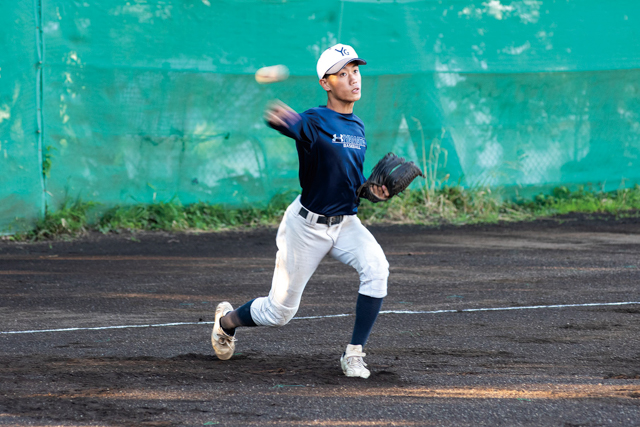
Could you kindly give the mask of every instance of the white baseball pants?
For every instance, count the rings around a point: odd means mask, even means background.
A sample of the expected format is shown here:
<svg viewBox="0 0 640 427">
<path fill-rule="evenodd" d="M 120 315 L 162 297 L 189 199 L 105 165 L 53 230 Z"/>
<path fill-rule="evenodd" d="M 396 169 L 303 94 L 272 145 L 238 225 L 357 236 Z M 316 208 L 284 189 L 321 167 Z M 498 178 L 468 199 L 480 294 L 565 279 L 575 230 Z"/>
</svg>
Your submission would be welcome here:
<svg viewBox="0 0 640 427">
<path fill-rule="evenodd" d="M 376 298 L 386 297 L 387 291 L 387 281 L 389 273 L 389 265 L 382 249 L 373 236 L 362 224 L 356 215 L 345 216 L 341 223 L 330 227 L 325 224 L 316 223 L 318 215 L 311 212 L 304 218 L 298 214 L 302 206 L 298 197 L 287 209 L 278 230 L 276 241 L 278 249 L 271 290 L 268 296 L 255 299 L 251 306 L 251 315 L 256 325 L 269 326 L 282 326 L 289 322 L 297 312 L 305 286 L 323 258 L 328 254 L 340 261 L 355 268 L 359 274 L 360 280 L 359 293 Z"/>
</svg>

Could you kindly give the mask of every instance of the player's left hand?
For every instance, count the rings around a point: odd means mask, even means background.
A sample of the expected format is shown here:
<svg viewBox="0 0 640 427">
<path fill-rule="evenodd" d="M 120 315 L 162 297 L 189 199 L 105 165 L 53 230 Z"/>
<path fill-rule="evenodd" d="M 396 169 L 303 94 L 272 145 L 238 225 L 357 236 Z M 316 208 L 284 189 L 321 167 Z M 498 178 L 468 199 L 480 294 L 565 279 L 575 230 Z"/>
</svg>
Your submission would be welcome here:
<svg viewBox="0 0 640 427">
<path fill-rule="evenodd" d="M 389 198 L 389 192 L 386 186 L 384 185 L 380 186 L 376 185 L 371 185 L 370 190 L 377 197 L 382 200 L 385 200 Z"/>
<path fill-rule="evenodd" d="M 390 152 L 381 159 L 374 167 L 370 176 L 357 190 L 356 195 L 359 198 L 365 198 L 374 203 L 388 200 L 395 195 L 405 190 L 412 182 L 416 177 L 420 176 L 424 177 L 423 173 L 412 161 L 406 162 L 404 158 L 399 157 Z"/>
</svg>

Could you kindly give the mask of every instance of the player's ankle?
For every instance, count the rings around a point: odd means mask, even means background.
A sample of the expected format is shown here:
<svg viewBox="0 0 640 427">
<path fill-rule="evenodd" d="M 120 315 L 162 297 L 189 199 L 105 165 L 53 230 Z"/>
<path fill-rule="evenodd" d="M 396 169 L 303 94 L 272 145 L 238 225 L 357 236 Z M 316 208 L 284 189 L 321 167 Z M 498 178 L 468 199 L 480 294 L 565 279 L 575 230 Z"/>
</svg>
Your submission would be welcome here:
<svg viewBox="0 0 640 427">
<path fill-rule="evenodd" d="M 235 328 L 231 329 L 227 329 L 223 327 L 221 327 L 222 331 L 229 336 L 231 336 L 231 337 L 235 336 Z"/>
<path fill-rule="evenodd" d="M 224 333 L 228 335 L 229 336 L 234 336 L 236 327 L 229 325 L 228 319 L 229 321 L 228 314 L 220 318 L 220 327 Z"/>
</svg>

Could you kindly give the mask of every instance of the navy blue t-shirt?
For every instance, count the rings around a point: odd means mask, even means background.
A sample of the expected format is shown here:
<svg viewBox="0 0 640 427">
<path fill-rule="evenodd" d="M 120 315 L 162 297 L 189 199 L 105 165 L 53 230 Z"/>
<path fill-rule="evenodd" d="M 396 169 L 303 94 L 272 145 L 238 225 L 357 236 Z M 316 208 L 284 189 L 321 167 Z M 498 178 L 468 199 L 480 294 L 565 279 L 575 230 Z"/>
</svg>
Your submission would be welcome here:
<svg viewBox="0 0 640 427">
<path fill-rule="evenodd" d="M 295 140 L 299 159 L 299 178 L 302 189 L 301 202 L 309 211 L 326 216 L 349 215 L 357 214 L 358 202 L 355 192 L 365 180 L 363 173 L 363 165 L 367 146 L 363 122 L 354 114 L 341 114 L 321 105 L 285 119 L 289 127 L 270 126 L 286 136 Z"/>
</svg>

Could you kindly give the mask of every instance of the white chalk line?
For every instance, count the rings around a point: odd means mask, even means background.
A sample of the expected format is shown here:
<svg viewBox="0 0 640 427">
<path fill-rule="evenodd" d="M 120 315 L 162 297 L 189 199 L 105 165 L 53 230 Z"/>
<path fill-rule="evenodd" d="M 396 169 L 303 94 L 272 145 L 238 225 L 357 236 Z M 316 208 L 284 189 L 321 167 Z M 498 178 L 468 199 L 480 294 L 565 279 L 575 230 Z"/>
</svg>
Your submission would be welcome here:
<svg viewBox="0 0 640 427">
<path fill-rule="evenodd" d="M 502 311 L 542 309 L 581 307 L 614 306 L 631 305 L 640 305 L 640 302 L 615 302 L 611 303 L 595 303 L 543 305 L 507 307 L 485 308 L 457 309 L 425 311 L 397 310 L 388 310 L 380 311 L 380 314 L 432 314 L 455 313 Z M 213 324 L 213 321 L 205 322 L 182 322 L 155 324 L 137 325 L 127 325 L 92 327 L 81 327 L 54 329 L 16 331 L 0 331 L 0 335 L 19 334 L 29 334 L 53 332 L 85 331 L 136 328 L 166 327 L 173 326 L 194 325 Z M 354 314 L 336 314 L 332 315 L 297 317 L 291 320 L 306 320 L 323 319 L 354 316 Z"/>
</svg>

